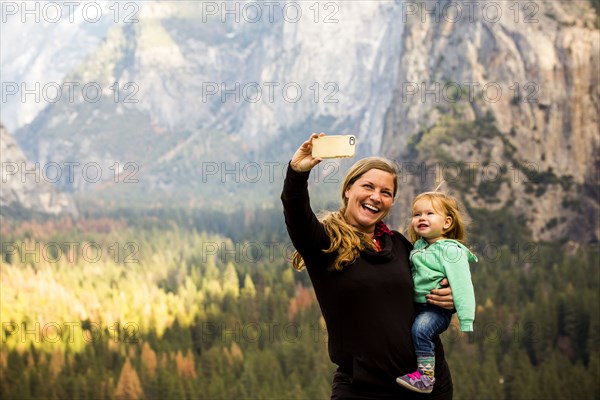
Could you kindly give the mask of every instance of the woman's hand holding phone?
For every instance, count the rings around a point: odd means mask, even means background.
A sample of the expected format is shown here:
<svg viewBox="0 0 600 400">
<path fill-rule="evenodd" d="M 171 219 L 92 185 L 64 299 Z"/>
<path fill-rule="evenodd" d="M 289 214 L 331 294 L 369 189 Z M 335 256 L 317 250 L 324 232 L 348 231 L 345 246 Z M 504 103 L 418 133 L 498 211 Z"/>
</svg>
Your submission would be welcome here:
<svg viewBox="0 0 600 400">
<path fill-rule="evenodd" d="M 308 140 L 304 142 L 294 154 L 290 163 L 292 169 L 298 172 L 305 172 L 309 171 L 320 162 L 321 162 L 323 158 L 313 157 L 312 152 L 313 149 L 312 140 L 316 138 L 325 136 L 325 133 L 316 134 L 318 133 L 313 133 Z"/>
</svg>

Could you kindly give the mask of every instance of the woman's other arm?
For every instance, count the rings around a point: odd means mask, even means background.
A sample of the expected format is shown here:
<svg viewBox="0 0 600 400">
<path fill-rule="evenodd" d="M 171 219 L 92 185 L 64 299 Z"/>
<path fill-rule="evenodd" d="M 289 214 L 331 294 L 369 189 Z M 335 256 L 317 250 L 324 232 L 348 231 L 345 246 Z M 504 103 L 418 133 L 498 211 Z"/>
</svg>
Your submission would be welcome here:
<svg viewBox="0 0 600 400">
<path fill-rule="evenodd" d="M 450 310 L 455 310 L 455 307 L 452 294 L 452 290 L 446 277 L 439 283 L 443 287 L 438 289 L 433 289 L 426 297 L 428 303 Z"/>
</svg>

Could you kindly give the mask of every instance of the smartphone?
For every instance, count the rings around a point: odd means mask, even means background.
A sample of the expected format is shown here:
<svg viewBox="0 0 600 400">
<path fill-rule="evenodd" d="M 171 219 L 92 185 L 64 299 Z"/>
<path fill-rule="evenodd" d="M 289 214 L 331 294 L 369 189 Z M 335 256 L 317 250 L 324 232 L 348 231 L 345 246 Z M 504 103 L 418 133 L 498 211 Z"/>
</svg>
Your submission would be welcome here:
<svg viewBox="0 0 600 400">
<path fill-rule="evenodd" d="M 324 136 L 312 139 L 312 156 L 320 158 L 344 158 L 353 157 L 355 154 L 356 139 L 354 135 L 333 135 L 329 136 Z"/>
</svg>

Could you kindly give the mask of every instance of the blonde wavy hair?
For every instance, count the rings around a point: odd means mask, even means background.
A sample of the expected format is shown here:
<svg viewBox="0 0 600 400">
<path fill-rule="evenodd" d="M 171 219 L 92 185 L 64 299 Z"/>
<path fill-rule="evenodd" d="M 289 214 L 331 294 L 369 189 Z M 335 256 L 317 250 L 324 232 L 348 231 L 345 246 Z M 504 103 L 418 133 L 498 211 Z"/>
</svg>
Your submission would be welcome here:
<svg viewBox="0 0 600 400">
<path fill-rule="evenodd" d="M 323 250 L 324 253 L 332 253 L 337 252 L 337 256 L 332 266 L 340 272 L 344 266 L 351 264 L 359 257 L 360 253 L 366 247 L 372 249 L 376 248 L 368 235 L 358 230 L 349 224 L 345 218 L 345 214 L 348 204 L 348 200 L 345 195 L 346 190 L 352 186 L 362 175 L 372 169 L 377 169 L 392 174 L 394 187 L 393 190 L 393 198 L 395 198 L 398 188 L 398 172 L 394 163 L 387 159 L 380 157 L 367 157 L 356 162 L 348 171 L 341 188 L 341 194 L 342 206 L 336 211 L 325 214 L 321 220 L 332 244 L 328 249 Z M 299 253 L 295 251 L 292 258 L 292 264 L 295 269 L 300 270 L 304 268 L 305 262 Z M 386 212 L 381 219 L 385 218 Z"/>
<path fill-rule="evenodd" d="M 466 232 L 466 224 L 460 212 L 461 206 L 458 200 L 454 197 L 446 193 L 437 191 L 425 192 L 416 196 L 412 203 L 411 210 L 417 202 L 422 199 L 427 199 L 431 201 L 434 209 L 441 214 L 447 216 L 451 217 L 452 221 L 451 226 L 442 233 L 445 238 L 457 240 L 464 245 L 467 237 Z M 408 227 L 408 232 L 409 240 L 414 243 L 421 238 L 414 229 L 411 221 Z"/>
</svg>

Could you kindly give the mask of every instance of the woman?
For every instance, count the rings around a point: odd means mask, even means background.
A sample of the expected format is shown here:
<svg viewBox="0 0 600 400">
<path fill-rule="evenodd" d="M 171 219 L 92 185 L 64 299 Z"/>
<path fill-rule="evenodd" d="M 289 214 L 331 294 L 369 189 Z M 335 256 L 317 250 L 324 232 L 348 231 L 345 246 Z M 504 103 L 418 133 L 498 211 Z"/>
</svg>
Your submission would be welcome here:
<svg viewBox="0 0 600 400">
<path fill-rule="evenodd" d="M 295 152 L 288 168 L 281 198 L 288 232 L 297 252 L 292 260 L 296 269 L 306 266 L 328 329 L 329 353 L 332 362 L 338 365 L 333 381 L 331 399 L 415 398 L 452 399 L 452 382 L 440 340 L 436 337 L 436 386 L 430 395 L 418 394 L 404 389 L 396 383 L 396 377 L 411 372 L 416 362 L 411 337 L 411 328 L 415 315 L 413 303 L 413 283 L 409 261 L 411 243 L 399 233 L 390 231 L 382 221 L 392 206 L 398 188 L 396 168 L 387 160 L 375 157 L 359 160 L 349 171 L 343 184 L 341 209 L 319 221 L 310 207 L 307 185 L 309 173 L 321 160 L 312 156 L 312 139 L 320 135 L 314 134 Z M 453 308 L 450 288 L 432 291 L 430 303 L 449 309 Z"/>
</svg>

